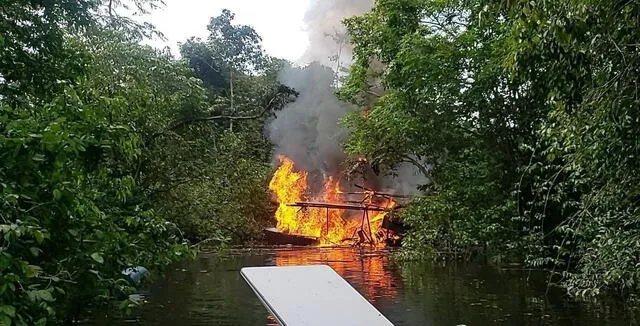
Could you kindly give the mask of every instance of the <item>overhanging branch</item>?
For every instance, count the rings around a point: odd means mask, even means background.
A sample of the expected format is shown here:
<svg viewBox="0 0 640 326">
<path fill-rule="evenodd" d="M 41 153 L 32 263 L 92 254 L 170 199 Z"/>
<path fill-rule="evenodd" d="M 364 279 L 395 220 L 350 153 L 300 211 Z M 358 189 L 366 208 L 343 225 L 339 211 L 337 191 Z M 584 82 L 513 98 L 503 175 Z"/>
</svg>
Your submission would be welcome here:
<svg viewBox="0 0 640 326">
<path fill-rule="evenodd" d="M 186 119 L 177 122 L 170 126 L 166 129 L 162 131 L 156 133 L 151 136 L 151 143 L 159 136 L 167 133 L 167 132 L 175 130 L 186 125 L 210 121 L 221 120 L 250 120 L 257 119 L 263 117 L 266 113 L 271 111 L 273 104 L 278 98 L 280 94 L 278 94 L 271 99 L 264 108 L 261 112 L 254 115 L 246 116 L 242 116 L 220 115 L 205 117 L 201 117 Z M 214 108 L 209 108 L 210 110 Z"/>
<path fill-rule="evenodd" d="M 221 115 L 206 117 L 194 118 L 180 121 L 173 125 L 168 128 L 168 130 L 174 130 L 179 128 L 185 125 L 202 122 L 218 120 L 248 120 L 257 119 L 263 116 L 270 109 L 264 109 L 261 113 L 249 116 L 239 116 Z"/>
<path fill-rule="evenodd" d="M 434 182 L 431 175 L 427 168 L 414 158 L 409 155 L 404 155 L 401 157 L 405 160 L 404 161 L 412 164 L 417 168 L 418 168 L 423 175 L 428 178 L 430 182 Z"/>
</svg>

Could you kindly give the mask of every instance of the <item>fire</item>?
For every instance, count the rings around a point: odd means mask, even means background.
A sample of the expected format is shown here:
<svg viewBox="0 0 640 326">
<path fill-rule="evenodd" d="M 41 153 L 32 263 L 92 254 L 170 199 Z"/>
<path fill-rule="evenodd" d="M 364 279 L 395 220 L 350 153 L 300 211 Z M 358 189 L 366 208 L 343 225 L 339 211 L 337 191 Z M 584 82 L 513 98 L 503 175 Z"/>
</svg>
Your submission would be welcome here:
<svg viewBox="0 0 640 326">
<path fill-rule="evenodd" d="M 307 189 L 307 173 L 303 171 L 301 172 L 293 172 L 294 165 L 293 161 L 283 156 L 279 156 L 281 164 L 269 183 L 269 189 L 274 192 L 279 204 L 276 214 L 277 228 L 285 232 L 292 233 L 304 233 L 303 226 L 297 219 L 297 208 L 287 206 L 286 204 L 302 200 Z"/>
<path fill-rule="evenodd" d="M 386 212 L 374 212 L 350 211 L 338 209 L 292 207 L 287 205 L 311 200 L 335 204 L 349 204 L 345 199 L 346 192 L 339 181 L 333 177 L 329 177 L 324 181 L 322 194 L 313 197 L 310 193 L 308 181 L 308 172 L 296 170 L 295 163 L 290 159 L 284 156 L 279 156 L 280 164 L 269 184 L 269 188 L 275 196 L 279 204 L 275 217 L 277 224 L 276 228 L 285 233 L 309 236 L 319 238 L 321 245 L 328 246 L 358 242 L 358 239 L 367 238 L 371 244 L 376 244 L 385 234 L 381 227 Z M 373 204 L 377 206 L 392 207 L 396 204 L 390 200 L 386 200 L 382 203 L 374 201 L 373 191 L 364 191 L 364 204 Z"/>
</svg>

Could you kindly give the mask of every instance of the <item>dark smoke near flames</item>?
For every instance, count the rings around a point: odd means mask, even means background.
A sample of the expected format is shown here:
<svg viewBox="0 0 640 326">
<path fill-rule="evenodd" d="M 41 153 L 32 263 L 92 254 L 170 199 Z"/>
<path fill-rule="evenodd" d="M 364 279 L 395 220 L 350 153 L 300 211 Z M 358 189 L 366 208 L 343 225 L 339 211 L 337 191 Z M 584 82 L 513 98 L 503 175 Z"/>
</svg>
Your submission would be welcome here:
<svg viewBox="0 0 640 326">
<path fill-rule="evenodd" d="M 309 171 L 319 171 L 332 175 L 338 172 L 339 164 L 345 157 L 341 144 L 346 136 L 346 130 L 338 124 L 339 119 L 346 113 L 357 109 L 356 107 L 338 100 L 335 95 L 335 90 L 332 86 L 334 75 L 333 70 L 316 62 L 314 62 L 304 67 L 291 67 L 281 72 L 280 77 L 283 83 L 299 91 L 299 96 L 296 101 L 285 107 L 269 125 L 269 134 L 273 143 L 277 145 L 277 153 L 291 158 L 299 167 Z"/>
<path fill-rule="evenodd" d="M 313 0 L 305 16 L 305 21 L 309 38 L 309 46 L 297 63 L 301 66 L 285 68 L 280 74 L 281 82 L 297 90 L 300 94 L 296 101 L 292 103 L 276 114 L 276 118 L 269 124 L 267 131 L 271 141 L 276 147 L 276 155 L 283 155 L 292 159 L 298 168 L 308 171 L 313 184 L 322 184 L 323 179 L 339 176 L 344 168 L 341 164 L 347 157 L 342 146 L 348 134 L 347 130 L 339 124 L 339 120 L 347 113 L 360 109 L 350 104 L 341 101 L 336 98 L 336 68 L 348 67 L 352 60 L 352 47 L 336 40 L 345 40 L 346 30 L 342 23 L 343 19 L 368 12 L 374 5 L 374 0 Z M 368 185 L 377 189 L 402 194 L 410 194 L 415 192 L 418 185 L 426 183 L 426 179 L 411 164 L 402 164 L 397 167 L 395 176 L 377 176 Z M 333 57 L 339 54 L 337 62 Z"/>
</svg>

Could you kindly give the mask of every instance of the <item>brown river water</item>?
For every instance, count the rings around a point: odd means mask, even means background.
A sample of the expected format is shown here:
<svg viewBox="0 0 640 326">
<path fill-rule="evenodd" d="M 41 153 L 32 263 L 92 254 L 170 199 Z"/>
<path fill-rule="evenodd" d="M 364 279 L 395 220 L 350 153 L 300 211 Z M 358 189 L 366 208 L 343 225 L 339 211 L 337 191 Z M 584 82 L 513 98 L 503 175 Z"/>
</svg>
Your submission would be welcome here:
<svg viewBox="0 0 640 326">
<path fill-rule="evenodd" d="M 469 264 L 437 266 L 432 263 L 410 263 L 398 264 L 384 251 L 367 251 L 351 248 L 285 248 L 275 249 L 234 250 L 227 254 L 202 253 L 196 260 L 172 267 L 163 278 L 142 291 L 145 304 L 131 316 L 122 317 L 115 314 L 98 314 L 85 325 L 154 325 L 158 326 L 181 325 L 190 326 L 203 325 L 274 325 L 273 319 L 238 273 L 242 267 L 255 266 L 328 264 L 396 325 L 636 325 L 636 319 L 619 301 L 607 300 L 596 303 L 579 303 L 568 299 L 558 290 L 547 291 L 546 278 L 518 268 L 504 269 Z"/>
</svg>

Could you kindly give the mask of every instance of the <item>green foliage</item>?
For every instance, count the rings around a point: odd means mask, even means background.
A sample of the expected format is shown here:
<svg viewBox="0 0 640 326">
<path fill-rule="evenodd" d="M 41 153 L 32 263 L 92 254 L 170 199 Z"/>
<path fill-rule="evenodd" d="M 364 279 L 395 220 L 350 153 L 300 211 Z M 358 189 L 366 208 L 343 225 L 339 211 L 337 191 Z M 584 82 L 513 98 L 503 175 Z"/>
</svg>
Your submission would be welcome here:
<svg viewBox="0 0 640 326">
<path fill-rule="evenodd" d="M 478 153 L 470 151 L 465 158 L 465 162 L 446 162 L 446 174 L 439 178 L 439 183 L 430 188 L 430 194 L 413 202 L 402 214 L 404 220 L 414 230 L 408 234 L 403 243 L 408 251 L 420 251 L 426 250 L 442 259 L 458 258 L 471 259 L 480 258 L 479 254 L 490 257 L 496 263 L 518 252 L 515 239 L 518 235 L 511 220 L 515 206 L 513 200 L 501 192 L 494 176 L 489 175 L 490 167 L 479 163 L 491 160 L 478 157 Z M 479 162 L 475 164 L 469 164 L 468 161 Z"/>
<path fill-rule="evenodd" d="M 2 223 L 0 227 L 2 238 L 2 302 L 12 304 L 16 309 L 14 323 L 28 325 L 47 320 L 70 320 L 80 314 L 80 308 L 107 302 L 118 292 L 129 291 L 119 272 L 130 265 L 144 265 L 150 268 L 159 267 L 187 253 L 187 249 L 176 236 L 176 228 L 140 205 L 133 197 L 137 183 L 128 168 L 141 154 L 139 137 L 132 128 L 112 117 L 128 108 L 128 103 L 119 99 L 100 96 L 82 80 L 73 87 L 68 87 L 49 103 L 31 107 L 3 105 L 1 110 L 3 119 L 1 145 Z"/>
<path fill-rule="evenodd" d="M 213 17 L 207 27 L 210 33 L 207 41 L 216 58 L 224 62 L 233 69 L 238 71 L 245 72 L 253 68 L 259 67 L 264 57 L 260 42 L 261 38 L 252 27 L 245 25 L 232 25 L 235 15 L 225 8 L 219 16 Z"/>
<path fill-rule="evenodd" d="M 208 95 L 205 84 L 184 61 L 175 59 L 168 54 L 135 43 L 150 29 L 117 15 L 116 9 L 129 5 L 140 10 L 155 6 L 156 1 L 69 1 L 60 2 L 10 1 L 0 12 L 0 325 L 49 325 L 77 320 L 84 314 L 127 297 L 133 290 L 121 272 L 127 267 L 141 265 L 157 272 L 175 260 L 193 257 L 194 253 L 186 239 L 210 239 L 217 243 L 252 240 L 271 215 L 271 208 L 266 189 L 270 148 L 262 133 L 262 125 L 270 112 L 280 108 L 294 97 L 296 92 L 276 83 L 276 73 L 283 62 L 266 57 L 260 74 L 237 73 L 235 114 L 247 114 L 233 132 L 228 130 L 229 121 L 237 117 L 221 116 L 229 103 L 224 94 Z M 137 303 L 127 298 L 119 304 L 123 310 L 130 311 Z M 249 42 L 251 48 L 259 48 L 259 44 Z"/>
<path fill-rule="evenodd" d="M 529 79 L 543 78 L 547 84 L 547 104 L 553 109 L 539 132 L 544 141 L 540 151 L 547 159 L 542 163 L 549 168 L 543 172 L 548 182 L 533 182 L 534 191 L 546 191 L 547 210 L 531 204 L 531 215 L 541 223 L 553 224 L 553 229 L 543 228 L 544 236 L 557 240 L 540 242 L 554 260 L 554 270 L 563 274 L 564 282 L 572 293 L 583 295 L 596 294 L 604 290 L 612 290 L 624 294 L 638 291 L 640 246 L 638 227 L 638 167 L 637 158 L 640 148 L 637 144 L 640 118 L 637 111 L 638 99 L 637 86 L 640 61 L 636 45 L 640 35 L 636 27 L 638 23 L 638 2 L 583 1 L 566 3 L 553 1 L 539 4 L 516 4 L 511 10 L 524 10 L 544 23 L 533 23 L 528 19 L 516 19 L 511 35 L 512 53 L 509 63 L 515 73 Z"/>
<path fill-rule="evenodd" d="M 477 19 L 480 6 L 474 3 L 462 4 L 455 1 L 380 1 L 371 13 L 347 21 L 355 47 L 357 65 L 342 91 L 344 97 L 353 98 L 359 93 L 368 91 L 371 85 L 366 79 L 374 59 L 384 64 L 383 81 L 385 92 L 371 103 L 369 112 L 363 116 L 355 112 L 344 121 L 352 131 L 347 147 L 350 152 L 368 157 L 373 164 L 387 170 L 404 161 L 422 165 L 431 182 L 425 187 L 426 199 L 416 202 L 404 217 L 413 230 L 406 241 L 413 246 L 430 246 L 449 253 L 470 248 L 491 248 L 496 257 L 517 254 L 517 249 L 507 253 L 499 249 L 516 247 L 516 207 L 510 193 L 518 175 L 517 168 L 529 158 L 517 146 L 534 138 L 533 128 L 544 111 L 536 106 L 537 100 L 523 90 L 523 82 L 509 78 L 509 71 L 501 65 L 506 40 L 499 33 L 504 27 L 490 16 L 499 13 L 484 13 L 486 20 Z"/>
<path fill-rule="evenodd" d="M 0 72 L 0 91 L 5 102 L 24 100 L 25 94 L 30 94 L 34 97 L 42 97 L 54 91 L 60 91 L 65 87 L 56 81 L 71 81 L 81 70 L 83 60 L 82 55 L 64 46 L 65 31 L 60 26 L 65 26 L 71 29 L 77 29 L 85 27 L 93 21 L 89 11 L 98 7 L 98 1 L 70 0 L 65 0 L 57 2 L 25 1 L 3 1 L 0 17 Z"/>
<path fill-rule="evenodd" d="M 181 46 L 181 52 L 190 66 L 194 68 L 196 76 L 204 82 L 208 105 L 180 117 L 159 134 L 153 145 L 150 166 L 150 192 L 144 195 L 153 198 L 156 207 L 161 207 L 164 213 L 181 227 L 187 236 L 195 241 L 231 242 L 240 243 L 251 241 L 261 236 L 263 227 L 272 223 L 273 209 L 267 189 L 270 162 L 272 157 L 271 145 L 264 135 L 264 125 L 273 112 L 280 109 L 295 98 L 297 92 L 277 82 L 278 73 L 286 62 L 266 56 L 261 49 L 259 37 L 250 26 L 232 25 L 233 15 L 225 9 L 220 16 L 212 18 L 209 26 L 210 34 L 206 41 L 191 39 Z M 174 164 L 178 173 L 163 178 L 167 164 Z"/>
<path fill-rule="evenodd" d="M 218 58 L 216 56 L 207 45 L 207 44 L 198 39 L 192 38 L 180 45 L 180 52 L 182 57 L 186 59 L 189 65 L 194 71 L 199 78 L 203 81 L 206 88 L 211 91 L 212 95 L 215 94 L 220 93 L 228 88 L 228 77 L 227 70 L 219 65 L 223 62 Z"/>
<path fill-rule="evenodd" d="M 477 247 L 493 259 L 523 259 L 536 268 L 548 268 L 572 294 L 589 295 L 611 290 L 624 294 L 638 291 L 640 247 L 638 228 L 638 96 L 638 3 L 609 1 L 490 1 L 378 0 L 372 12 L 346 21 L 354 47 L 355 64 L 341 92 L 342 97 L 367 108 L 364 113 L 352 113 L 343 121 L 352 131 L 346 148 L 352 153 L 365 156 L 386 171 L 403 161 L 421 165 L 430 182 L 424 187 L 424 196 L 404 211 L 404 219 L 412 228 L 405 241 L 409 251 L 459 255 Z"/>
</svg>

